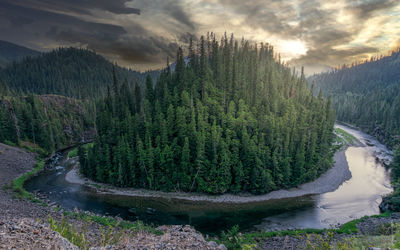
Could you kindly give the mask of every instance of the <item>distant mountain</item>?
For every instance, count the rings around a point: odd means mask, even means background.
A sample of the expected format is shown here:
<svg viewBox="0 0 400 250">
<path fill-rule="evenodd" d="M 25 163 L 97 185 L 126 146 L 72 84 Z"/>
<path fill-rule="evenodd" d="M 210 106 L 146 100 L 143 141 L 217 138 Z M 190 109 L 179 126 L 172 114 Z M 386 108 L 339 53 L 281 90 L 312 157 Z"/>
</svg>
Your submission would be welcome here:
<svg viewBox="0 0 400 250">
<path fill-rule="evenodd" d="M 36 56 L 40 55 L 40 52 L 21 46 L 5 41 L 0 40 L 0 67 L 3 67 L 10 63 L 15 61 L 16 62 L 20 61 L 24 58 L 30 56 Z"/>
<path fill-rule="evenodd" d="M 351 123 L 376 136 L 390 146 L 394 146 L 400 144 L 400 52 L 398 51 L 393 53 L 389 56 L 376 58 L 361 64 L 345 67 L 326 73 L 315 75 L 309 78 L 309 82 L 314 81 L 317 92 L 320 88 L 325 96 L 330 96 L 334 107 L 336 111 L 338 120 Z"/>
<path fill-rule="evenodd" d="M 11 91 L 27 94 L 29 93 L 40 94 L 56 94 L 65 96 L 78 98 L 95 97 L 99 95 L 104 94 L 113 81 L 113 64 L 101 56 L 91 51 L 85 49 L 69 48 L 61 48 L 50 52 L 42 54 L 36 57 L 27 57 L 20 62 L 11 64 L 0 71 L 0 83 L 6 84 Z M 155 79 L 159 76 L 159 71 L 154 71 L 143 73 L 116 66 L 116 72 L 118 80 L 121 85 L 125 79 L 132 88 L 135 83 L 143 84 L 148 73 Z"/>
</svg>

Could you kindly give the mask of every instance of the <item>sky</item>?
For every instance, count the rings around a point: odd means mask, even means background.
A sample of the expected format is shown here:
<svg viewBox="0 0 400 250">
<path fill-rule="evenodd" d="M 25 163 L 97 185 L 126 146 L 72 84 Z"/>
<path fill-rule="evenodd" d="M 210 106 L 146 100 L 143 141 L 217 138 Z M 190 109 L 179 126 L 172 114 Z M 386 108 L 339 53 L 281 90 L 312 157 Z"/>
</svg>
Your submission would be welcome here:
<svg viewBox="0 0 400 250">
<path fill-rule="evenodd" d="M 275 49 L 288 64 L 297 68 L 304 66 L 307 74 L 317 73 L 339 65 L 365 60 L 377 55 L 384 54 L 400 46 L 400 0 L 253 0 L 249 1 L 237 0 L 61 0 L 0 0 L 0 39 L 41 51 L 47 51 L 62 46 L 70 46 L 88 48 L 123 66 L 139 70 L 157 69 L 165 66 L 168 56 L 172 62 L 179 46 L 187 49 L 189 37 L 198 37 L 212 31 L 221 37 L 225 32 L 234 34 L 237 39 L 245 38 L 255 43 L 268 43 L 273 45 Z"/>
</svg>

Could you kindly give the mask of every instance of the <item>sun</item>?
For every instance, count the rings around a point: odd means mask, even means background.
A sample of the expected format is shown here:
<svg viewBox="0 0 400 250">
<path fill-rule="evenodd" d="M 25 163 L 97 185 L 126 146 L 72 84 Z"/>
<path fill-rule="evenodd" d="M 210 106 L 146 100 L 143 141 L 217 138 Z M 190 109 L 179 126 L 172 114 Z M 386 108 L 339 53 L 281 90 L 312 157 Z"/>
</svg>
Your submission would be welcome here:
<svg viewBox="0 0 400 250">
<path fill-rule="evenodd" d="M 281 52 L 281 56 L 283 60 L 289 60 L 300 57 L 301 56 L 306 54 L 308 49 L 307 48 L 304 42 L 303 42 L 299 40 L 282 40 L 276 45 L 279 52 L 280 51 Z"/>
</svg>

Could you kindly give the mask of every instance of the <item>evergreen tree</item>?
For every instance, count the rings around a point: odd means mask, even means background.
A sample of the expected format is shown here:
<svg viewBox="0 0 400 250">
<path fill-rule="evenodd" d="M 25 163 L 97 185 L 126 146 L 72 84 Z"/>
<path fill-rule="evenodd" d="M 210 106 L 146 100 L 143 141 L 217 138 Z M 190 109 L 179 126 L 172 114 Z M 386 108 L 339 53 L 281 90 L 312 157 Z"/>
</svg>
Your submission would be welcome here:
<svg viewBox="0 0 400 250">
<path fill-rule="evenodd" d="M 154 87 L 150 77 L 147 78 L 143 101 L 141 97 L 141 90 L 137 84 L 132 93 L 129 87 L 117 85 L 118 91 L 98 101 L 97 118 L 98 138 L 86 157 L 90 169 L 94 169 L 102 181 L 121 186 L 129 186 L 168 191 L 193 191 L 217 194 L 229 192 L 251 192 L 257 194 L 265 193 L 281 188 L 289 188 L 314 178 L 326 170 L 326 162 L 330 162 L 332 153 L 330 149 L 334 117 L 330 107 L 330 103 L 321 97 L 313 99 L 312 94 L 307 88 L 304 73 L 298 78 L 290 69 L 274 58 L 273 47 L 261 45 L 260 49 L 246 41 L 240 44 L 224 35 L 220 44 L 212 33 L 209 41 L 201 37 L 199 43 L 199 51 L 193 50 L 193 41 L 189 48 L 189 62 L 186 66 L 182 48 L 178 49 L 175 70 L 171 71 L 169 64 L 161 74 Z M 129 95 L 135 100 L 129 104 Z"/>
</svg>

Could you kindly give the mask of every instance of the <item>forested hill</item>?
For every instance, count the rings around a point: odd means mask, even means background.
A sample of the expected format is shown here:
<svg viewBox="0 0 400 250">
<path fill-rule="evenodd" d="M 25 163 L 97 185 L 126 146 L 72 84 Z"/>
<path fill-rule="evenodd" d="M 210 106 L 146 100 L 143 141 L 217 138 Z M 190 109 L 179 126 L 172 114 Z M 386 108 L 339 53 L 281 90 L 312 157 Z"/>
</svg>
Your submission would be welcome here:
<svg viewBox="0 0 400 250">
<path fill-rule="evenodd" d="M 332 165 L 332 154 L 331 147 L 334 115 L 329 102 L 319 97 L 314 97 L 309 90 L 303 72 L 299 77 L 274 57 L 274 49 L 269 45 L 255 45 L 246 41 L 238 42 L 225 36 L 220 43 L 212 36 L 210 42 L 201 37 L 198 52 L 190 45 L 187 65 L 182 50 L 178 50 L 175 70 L 165 68 L 154 88 L 150 77 L 146 82 L 145 96 L 141 96 L 139 87 L 130 90 L 119 77 L 115 77 L 110 94 L 97 103 L 96 127 L 98 134 L 93 147 L 86 152 L 84 146 L 79 149 L 81 168 L 83 174 L 97 181 L 124 187 L 139 187 L 157 190 L 212 193 L 241 192 L 266 193 L 276 189 L 293 187 L 317 177 Z"/>
<path fill-rule="evenodd" d="M 5 67 L 8 63 L 19 61 L 26 57 L 31 56 L 36 56 L 40 54 L 40 52 L 21 46 L 5 41 L 0 40 L 0 67 Z"/>
<path fill-rule="evenodd" d="M 91 51 L 85 49 L 67 48 L 61 48 L 50 52 L 42 54 L 36 57 L 29 57 L 20 62 L 11 64 L 4 69 L 0 71 L 0 84 L 7 87 L 10 91 L 26 94 L 32 93 L 37 94 L 56 94 L 65 96 L 78 98 L 95 97 L 106 92 L 106 86 L 112 82 L 112 71 L 114 65 L 103 57 Z M 147 73 L 150 73 L 155 78 L 160 74 L 156 71 L 144 73 L 126 69 L 121 67 L 115 67 L 119 79 L 128 83 L 132 87 L 136 84 L 143 84 Z"/>
<path fill-rule="evenodd" d="M 309 78 L 309 82 L 315 81 L 315 89 L 322 89 L 325 96 L 330 96 L 337 115 L 338 120 L 354 124 L 358 126 L 367 132 L 376 136 L 390 146 L 394 146 L 400 144 L 400 52 L 397 51 L 386 57 L 376 58 L 364 63 L 326 73 L 315 75 Z"/>
<path fill-rule="evenodd" d="M 45 154 L 79 142 L 83 139 L 93 137 L 94 131 L 94 106 L 88 101 L 83 101 L 61 96 L 53 95 L 40 95 L 18 96 L 13 97 L 0 95 L 0 141 L 12 145 L 18 145 L 33 148 L 38 152 Z"/>
</svg>

